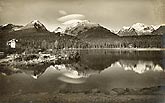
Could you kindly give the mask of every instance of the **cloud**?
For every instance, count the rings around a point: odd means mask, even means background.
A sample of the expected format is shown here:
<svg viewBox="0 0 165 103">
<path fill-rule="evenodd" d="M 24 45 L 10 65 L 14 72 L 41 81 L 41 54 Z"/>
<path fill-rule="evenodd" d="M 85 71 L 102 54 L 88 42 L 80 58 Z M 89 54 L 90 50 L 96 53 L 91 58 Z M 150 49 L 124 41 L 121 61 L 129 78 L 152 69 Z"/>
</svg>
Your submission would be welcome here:
<svg viewBox="0 0 165 103">
<path fill-rule="evenodd" d="M 66 15 L 67 13 L 67 12 L 63 10 L 59 10 L 58 12 L 62 15 Z"/>
<path fill-rule="evenodd" d="M 75 20 L 70 20 L 63 23 L 62 24 L 66 25 L 70 25 L 78 22 L 82 22 L 82 20 L 81 20 L 73 19 Z"/>
<path fill-rule="evenodd" d="M 57 19 L 57 20 L 61 22 L 65 22 L 71 20 L 81 20 L 85 19 L 85 16 L 81 14 L 71 14 L 69 15 L 63 16 Z"/>
</svg>

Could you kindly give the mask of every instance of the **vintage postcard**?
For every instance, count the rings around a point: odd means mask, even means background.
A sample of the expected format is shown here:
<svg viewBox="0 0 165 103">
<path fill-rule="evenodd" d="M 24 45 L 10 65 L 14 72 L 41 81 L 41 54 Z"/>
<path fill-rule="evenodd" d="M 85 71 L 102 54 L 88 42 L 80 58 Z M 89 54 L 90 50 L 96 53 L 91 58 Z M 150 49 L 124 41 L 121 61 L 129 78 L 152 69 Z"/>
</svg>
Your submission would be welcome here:
<svg viewBox="0 0 165 103">
<path fill-rule="evenodd" d="M 165 0 L 0 0 L 0 103 L 165 103 Z"/>
</svg>

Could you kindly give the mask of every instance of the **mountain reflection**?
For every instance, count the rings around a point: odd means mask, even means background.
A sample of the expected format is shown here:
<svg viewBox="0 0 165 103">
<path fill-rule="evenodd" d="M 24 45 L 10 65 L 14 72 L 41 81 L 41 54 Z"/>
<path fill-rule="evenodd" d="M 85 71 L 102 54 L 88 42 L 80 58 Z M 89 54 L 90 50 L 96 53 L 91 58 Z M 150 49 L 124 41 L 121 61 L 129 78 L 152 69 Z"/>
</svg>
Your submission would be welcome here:
<svg viewBox="0 0 165 103">
<path fill-rule="evenodd" d="M 118 68 L 118 67 L 127 72 L 128 71 L 132 71 L 136 73 L 140 74 L 148 72 L 162 72 L 164 71 L 162 67 L 158 64 L 155 64 L 151 61 L 133 60 L 120 60 L 112 64 L 109 64 L 110 66 L 101 70 L 99 68 L 98 70 L 90 68 L 86 65 L 78 63 L 67 64 L 55 65 L 54 66 L 52 65 L 49 67 L 45 69 L 45 71 L 30 71 L 24 70 L 23 72 L 29 75 L 35 79 L 40 78 L 43 73 L 48 74 L 53 72 L 56 73 L 58 72 L 61 75 L 58 78 L 58 80 L 69 83 L 73 83 L 77 84 L 80 83 L 84 83 L 86 79 L 95 74 L 99 74 L 106 69 L 106 70 L 109 69 L 114 68 Z M 50 70 L 50 71 L 50 72 L 44 72 L 48 69 Z M 55 70 L 53 71 L 51 71 L 51 70 Z"/>
<path fill-rule="evenodd" d="M 100 70 L 94 70 L 89 68 L 85 65 L 83 65 L 79 63 L 74 63 L 70 64 L 66 64 L 56 65 L 52 65 L 45 69 L 38 69 L 38 71 L 34 69 L 35 70 L 23 70 L 21 71 L 27 75 L 31 76 L 32 78 L 37 79 L 41 77 L 45 74 L 45 75 L 49 75 L 51 73 L 57 74 L 56 73 L 60 74 L 60 75 L 57 79 L 64 82 L 69 83 L 77 84 L 82 83 L 86 82 L 85 81 L 90 75 L 95 74 L 99 74 Z"/>
<path fill-rule="evenodd" d="M 25 65 L 24 67 L 20 68 L 6 68 L 6 66 L 2 64 L 0 66 L 0 78 L 1 76 L 0 83 L 1 83 L 0 88 L 0 94 L 7 94 L 16 93 L 21 90 L 23 94 L 24 93 L 35 93 L 46 92 L 50 93 L 54 92 L 55 93 L 59 93 L 59 91 L 80 91 L 93 90 L 98 89 L 106 91 L 110 90 L 114 88 L 141 88 L 157 86 L 165 86 L 165 75 L 163 63 L 162 51 L 158 52 L 137 52 L 139 51 L 134 52 L 120 51 L 122 52 L 117 51 L 105 50 L 88 50 L 86 51 L 81 51 L 79 60 L 75 62 L 70 62 L 66 64 L 59 64 L 61 63 L 55 64 L 39 64 L 32 66 Z"/>
<path fill-rule="evenodd" d="M 158 64 L 155 64 L 151 61 L 146 61 L 136 60 L 138 61 L 134 60 L 135 61 L 129 60 L 121 60 L 111 65 L 112 68 L 113 66 L 117 65 L 126 71 L 133 71 L 140 74 L 150 71 L 158 72 L 159 71 L 164 71 L 162 67 Z"/>
<path fill-rule="evenodd" d="M 151 71 L 156 72 L 160 72 L 164 71 L 163 63 L 163 59 L 162 54 L 165 52 L 158 51 L 154 52 L 148 51 L 131 51 L 133 52 L 127 51 L 121 51 L 103 50 L 84 50 L 80 51 L 80 60 L 76 62 L 68 64 L 54 65 L 35 65 L 35 67 L 29 68 L 19 69 L 19 72 L 18 71 L 14 71 L 14 72 L 9 69 L 11 71 L 6 71 L 5 67 L 3 65 L 0 67 L 5 69 L 1 69 L 0 73 L 3 74 L 7 75 L 11 75 L 15 73 L 25 73 L 27 75 L 35 79 L 42 77 L 42 75 L 49 75 L 49 73 L 58 73 L 61 75 L 57 78 L 61 81 L 71 83 L 81 83 L 85 82 L 86 79 L 95 74 L 99 74 L 106 69 L 116 68 L 120 68 L 125 71 L 132 71 L 139 74 L 145 73 Z M 54 70 L 55 71 L 47 72 L 50 70 Z"/>
</svg>

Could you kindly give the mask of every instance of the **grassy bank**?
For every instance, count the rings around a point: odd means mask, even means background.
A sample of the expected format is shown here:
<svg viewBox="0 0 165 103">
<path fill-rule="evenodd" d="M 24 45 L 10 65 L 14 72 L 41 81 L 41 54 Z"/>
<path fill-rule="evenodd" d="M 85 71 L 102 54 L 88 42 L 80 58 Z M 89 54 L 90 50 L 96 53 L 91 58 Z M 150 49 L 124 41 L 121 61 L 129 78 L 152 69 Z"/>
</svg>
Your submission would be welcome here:
<svg viewBox="0 0 165 103">
<path fill-rule="evenodd" d="M 11 96 L 1 96 L 0 99 L 0 103 L 164 103 L 165 101 L 165 95 L 119 95 L 115 96 L 102 94 L 101 93 L 93 94 L 85 94 L 81 93 L 75 94 L 76 93 L 62 94 L 63 93 L 55 94 L 50 94 L 46 92 L 42 92 L 44 93 L 37 93 L 27 94 L 19 95 L 19 94 Z"/>
</svg>

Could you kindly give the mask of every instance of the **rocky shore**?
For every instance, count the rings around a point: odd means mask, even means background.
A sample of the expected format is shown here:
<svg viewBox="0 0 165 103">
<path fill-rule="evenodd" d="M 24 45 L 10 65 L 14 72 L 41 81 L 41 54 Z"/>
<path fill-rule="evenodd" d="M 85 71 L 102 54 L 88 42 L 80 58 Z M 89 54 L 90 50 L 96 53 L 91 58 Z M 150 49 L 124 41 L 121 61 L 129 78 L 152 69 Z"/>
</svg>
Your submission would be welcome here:
<svg viewBox="0 0 165 103">
<path fill-rule="evenodd" d="M 0 70 L 1 74 L 6 75 L 14 73 L 21 72 L 21 69 L 33 69 L 37 67 L 49 67 L 51 65 L 60 64 L 64 64 L 78 61 L 78 60 L 80 57 L 78 52 L 76 51 L 61 51 L 63 50 L 59 51 L 54 54 L 55 53 L 45 52 L 40 52 L 36 54 L 37 53 L 33 54 L 27 54 L 23 53 L 19 54 L 11 54 L 2 59 L 0 59 L 0 65 L 1 69 Z"/>
</svg>

